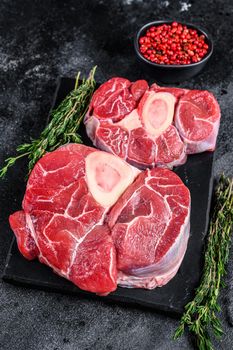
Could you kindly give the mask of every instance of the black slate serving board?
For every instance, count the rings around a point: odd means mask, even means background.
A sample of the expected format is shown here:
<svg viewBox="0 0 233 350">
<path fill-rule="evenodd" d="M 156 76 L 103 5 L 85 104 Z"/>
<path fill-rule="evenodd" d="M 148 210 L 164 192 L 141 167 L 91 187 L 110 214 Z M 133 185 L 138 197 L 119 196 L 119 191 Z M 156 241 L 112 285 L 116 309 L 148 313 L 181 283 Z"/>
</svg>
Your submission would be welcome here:
<svg viewBox="0 0 233 350">
<path fill-rule="evenodd" d="M 13 239 L 8 255 L 3 276 L 4 281 L 19 285 L 60 292 L 65 293 L 71 293 L 79 296 L 83 295 L 89 298 L 100 298 L 102 300 L 125 303 L 144 306 L 178 315 L 182 313 L 186 303 L 192 299 L 194 291 L 197 286 L 201 276 L 203 261 L 203 251 L 208 225 L 213 183 L 212 171 L 213 165 L 214 153 L 206 153 L 189 156 L 187 162 L 183 165 L 174 169 L 189 189 L 191 193 L 192 202 L 191 215 L 191 233 L 186 254 L 181 266 L 176 276 L 165 286 L 151 290 L 118 288 L 114 293 L 104 297 L 99 297 L 91 293 L 80 290 L 75 285 L 52 272 L 50 268 L 36 261 L 28 261 L 19 253 L 15 239 Z M 58 83 L 55 95 L 53 106 L 57 106 L 61 101 L 74 86 L 74 80 L 67 78 L 61 78 Z M 85 144 L 91 145 L 90 140 L 86 137 L 84 126 L 80 131 Z M 21 204 L 19 199 L 19 208 L 20 210 Z"/>
</svg>

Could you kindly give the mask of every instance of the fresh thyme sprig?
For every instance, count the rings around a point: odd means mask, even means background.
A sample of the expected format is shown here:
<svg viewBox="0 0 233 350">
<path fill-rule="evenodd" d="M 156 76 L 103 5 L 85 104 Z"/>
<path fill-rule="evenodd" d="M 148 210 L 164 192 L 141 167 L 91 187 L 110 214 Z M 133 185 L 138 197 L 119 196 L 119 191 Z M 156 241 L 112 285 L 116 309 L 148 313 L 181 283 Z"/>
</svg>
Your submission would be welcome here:
<svg viewBox="0 0 233 350">
<path fill-rule="evenodd" d="M 214 350 L 211 340 L 211 333 L 218 338 L 223 334 L 221 323 L 217 316 L 220 309 L 218 302 L 218 298 L 221 286 L 224 286 L 223 277 L 226 273 L 226 266 L 228 259 L 231 242 L 231 238 L 233 219 L 233 180 L 221 175 L 218 186 L 217 185 L 213 214 L 211 219 L 204 264 L 203 273 L 200 284 L 196 291 L 194 299 L 186 305 L 184 314 L 181 319 L 180 324 L 175 333 L 174 338 L 176 339 L 182 335 L 186 325 L 189 331 L 195 335 L 198 349 L 203 350 Z"/>
<path fill-rule="evenodd" d="M 56 109 L 51 112 L 51 121 L 42 132 L 39 138 L 31 141 L 31 143 L 26 143 L 18 146 L 16 150 L 18 154 L 17 156 L 9 158 L 5 160 L 5 166 L 0 171 L 0 178 L 4 177 L 10 166 L 13 166 L 18 159 L 27 156 L 29 160 L 28 168 L 30 173 L 36 163 L 46 152 L 55 150 L 58 147 L 69 142 L 82 143 L 81 136 L 77 133 L 81 122 L 86 113 L 93 93 L 95 88 L 95 81 L 94 77 L 96 69 L 96 65 L 90 72 L 88 79 L 83 79 L 81 84 L 79 86 L 80 71 L 77 76 L 75 86 L 73 91 L 69 93 L 66 97 Z"/>
</svg>

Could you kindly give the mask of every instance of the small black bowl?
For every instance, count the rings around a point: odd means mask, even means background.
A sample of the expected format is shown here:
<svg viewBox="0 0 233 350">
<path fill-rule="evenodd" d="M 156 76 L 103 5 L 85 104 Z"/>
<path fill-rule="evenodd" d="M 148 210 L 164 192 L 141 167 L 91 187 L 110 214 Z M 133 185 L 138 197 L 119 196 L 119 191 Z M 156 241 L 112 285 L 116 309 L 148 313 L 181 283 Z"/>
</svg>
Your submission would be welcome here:
<svg viewBox="0 0 233 350">
<path fill-rule="evenodd" d="M 144 36 L 148 28 L 152 26 L 157 26 L 163 24 L 170 24 L 174 21 L 164 20 L 157 21 L 151 22 L 141 27 L 135 36 L 134 41 L 134 47 L 138 58 L 145 68 L 149 74 L 159 81 L 166 83 L 174 83 L 183 81 L 188 79 L 198 74 L 204 67 L 211 56 L 213 52 L 213 42 L 209 35 L 206 31 L 192 24 L 179 22 L 178 23 L 185 25 L 189 28 L 195 29 L 200 34 L 204 35 L 206 39 L 205 40 L 209 47 L 207 53 L 200 62 L 183 65 L 165 65 L 155 63 L 150 61 L 143 57 L 139 50 L 139 40 L 141 36 Z"/>
</svg>

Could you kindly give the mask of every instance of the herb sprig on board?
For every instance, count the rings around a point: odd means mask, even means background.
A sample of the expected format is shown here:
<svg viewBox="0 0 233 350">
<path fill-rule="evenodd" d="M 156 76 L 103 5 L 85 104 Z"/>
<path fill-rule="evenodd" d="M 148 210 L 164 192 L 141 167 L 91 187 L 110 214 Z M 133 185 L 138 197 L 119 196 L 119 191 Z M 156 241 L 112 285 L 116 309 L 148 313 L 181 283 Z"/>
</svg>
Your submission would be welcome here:
<svg viewBox="0 0 233 350">
<path fill-rule="evenodd" d="M 211 340 L 211 334 L 219 338 L 223 333 L 220 321 L 216 315 L 220 310 L 218 299 L 221 286 L 224 286 L 223 277 L 226 273 L 226 266 L 228 259 L 231 242 L 231 238 L 233 219 L 233 180 L 222 175 L 217 186 L 213 214 L 211 219 L 209 233 L 205 255 L 203 273 L 200 284 L 196 291 L 194 299 L 186 305 L 185 310 L 180 322 L 180 325 L 176 331 L 174 337 L 176 339 L 182 335 L 186 325 L 190 332 L 195 335 L 198 349 L 203 350 L 214 350 Z"/>
<path fill-rule="evenodd" d="M 36 163 L 46 152 L 54 150 L 60 146 L 71 142 L 78 143 L 82 143 L 81 136 L 77 133 L 81 122 L 86 113 L 95 88 L 95 81 L 94 77 L 96 69 L 96 66 L 90 71 L 88 79 L 83 79 L 81 84 L 79 84 L 80 72 L 78 73 L 75 85 L 74 90 L 70 92 L 57 108 L 52 111 L 51 116 L 51 120 L 47 126 L 42 132 L 38 139 L 31 140 L 31 143 L 26 143 L 18 146 L 16 150 L 18 154 L 17 156 L 9 158 L 5 160 L 5 166 L 0 171 L 0 178 L 5 176 L 9 168 L 14 165 L 17 160 L 23 157 L 28 157 L 29 160 L 28 169 L 30 173 Z"/>
</svg>

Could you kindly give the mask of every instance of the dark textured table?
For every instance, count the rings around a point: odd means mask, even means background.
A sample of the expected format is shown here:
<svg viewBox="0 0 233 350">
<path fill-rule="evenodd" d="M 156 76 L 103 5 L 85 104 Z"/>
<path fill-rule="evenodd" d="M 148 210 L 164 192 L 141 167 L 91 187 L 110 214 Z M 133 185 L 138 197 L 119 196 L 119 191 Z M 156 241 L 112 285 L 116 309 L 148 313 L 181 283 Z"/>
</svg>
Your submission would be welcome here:
<svg viewBox="0 0 233 350">
<path fill-rule="evenodd" d="M 36 137 L 45 124 L 52 99 L 57 77 L 62 75 L 74 77 L 78 69 L 86 74 L 94 64 L 98 64 L 97 79 L 104 80 L 114 75 L 123 76 L 133 80 L 144 77 L 152 81 L 153 77 L 145 75 L 136 61 L 132 45 L 133 35 L 138 26 L 155 19 L 176 19 L 200 24 L 208 30 L 215 39 L 215 48 L 213 57 L 203 73 L 182 85 L 188 88 L 208 89 L 214 93 L 220 102 L 222 113 L 222 122 L 220 130 L 216 155 L 215 176 L 223 171 L 229 175 L 233 175 L 233 121 L 232 117 L 233 103 L 233 48 L 232 43 L 233 29 L 233 5 L 232 0 L 145 1 L 141 0 L 90 1 L 22 0 L 1 0 L 0 5 L 0 88 L 0 165 L 7 156 L 13 154 L 16 146 L 32 137 Z M 170 339 L 178 324 L 178 321 L 167 316 L 138 308 L 108 304 L 100 301 L 91 301 L 74 297 L 21 288 L 0 282 L 0 350 L 74 350 L 105 349 L 110 350 L 193 349 L 191 338 L 186 335 L 176 342 Z M 18 189 L 14 187 L 13 178 L 22 175 L 19 168 L 11 170 L 0 186 L 1 201 L 0 216 L 0 272 L 2 272 L 12 235 L 7 222 L 8 214 L 19 208 L 18 197 Z M 216 343 L 216 349 L 233 349 L 233 289 L 231 285 L 233 281 L 233 253 L 231 253 L 228 277 L 228 286 L 222 293 L 221 301 L 222 311 L 221 316 L 225 333 L 220 342 Z"/>
</svg>

